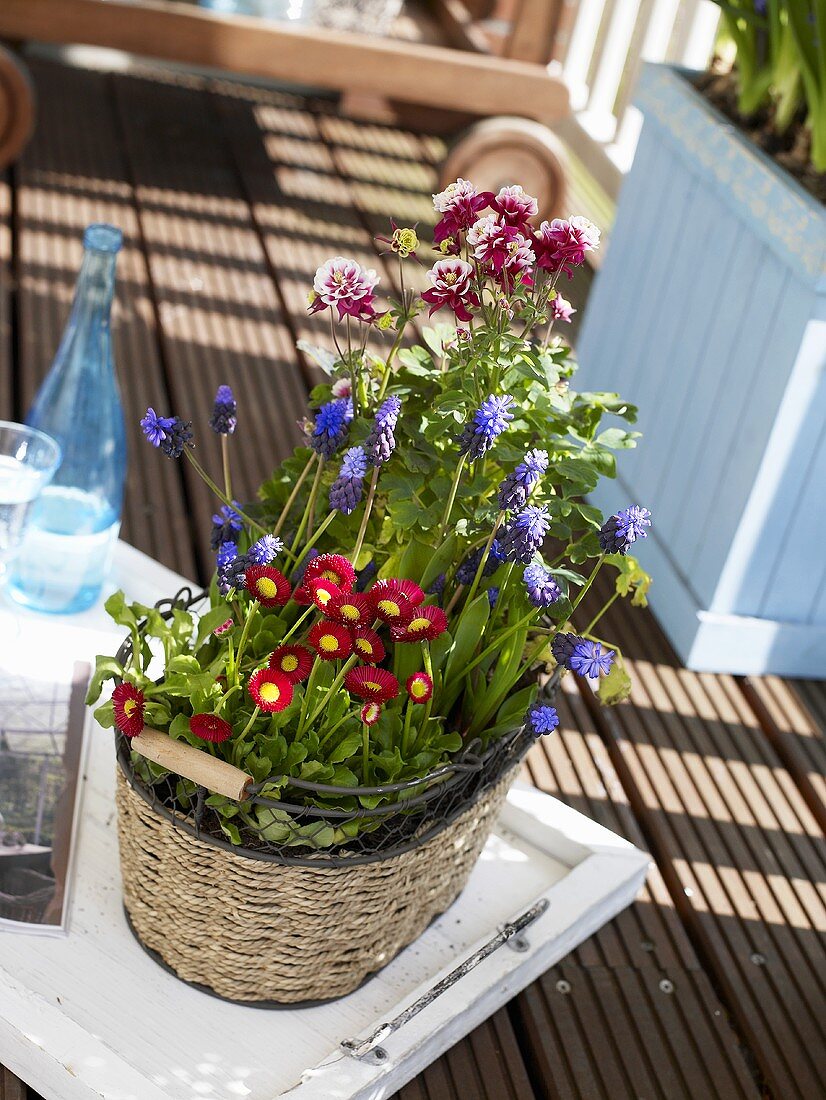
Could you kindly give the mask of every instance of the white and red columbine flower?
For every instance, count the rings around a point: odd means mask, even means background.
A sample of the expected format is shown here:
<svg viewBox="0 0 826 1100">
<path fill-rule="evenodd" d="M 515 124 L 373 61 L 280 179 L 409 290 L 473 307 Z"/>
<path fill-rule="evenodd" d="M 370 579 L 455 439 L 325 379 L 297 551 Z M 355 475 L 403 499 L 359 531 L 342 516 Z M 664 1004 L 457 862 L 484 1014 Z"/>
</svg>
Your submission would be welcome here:
<svg viewBox="0 0 826 1100">
<path fill-rule="evenodd" d="M 434 228 L 433 239 L 435 246 L 452 240 L 453 244 L 449 251 L 458 251 L 458 240 L 460 233 L 469 229 L 477 219 L 478 212 L 488 206 L 493 196 L 490 192 L 478 193 L 471 182 L 460 177 L 443 191 L 433 196 L 434 209 L 443 216 Z"/>
<path fill-rule="evenodd" d="M 533 245 L 536 252 L 538 266 L 546 270 L 554 272 L 564 271 L 571 278 L 572 268 L 583 264 L 587 252 L 599 249 L 600 230 L 585 217 L 577 216 L 569 219 L 555 219 L 550 222 L 543 221 L 533 239 Z"/>
<path fill-rule="evenodd" d="M 488 215 L 478 220 L 467 233 L 467 244 L 472 249 L 474 257 L 497 277 L 506 271 L 512 280 L 519 273 L 527 271 L 534 262 L 535 257 L 530 240 L 518 229 L 504 222 L 496 215 Z"/>
<path fill-rule="evenodd" d="M 429 315 L 446 306 L 452 310 L 458 320 L 468 322 L 472 317 L 471 309 L 479 308 L 479 299 L 473 287 L 473 267 L 459 258 L 438 261 L 426 274 L 432 286 L 422 293 L 422 299 L 430 305 Z"/>
<path fill-rule="evenodd" d="M 355 260 L 336 255 L 317 269 L 313 284 L 315 296 L 309 308 L 313 313 L 335 306 L 340 320 L 349 316 L 365 321 L 372 321 L 376 316 L 374 293 L 379 278 L 375 270 L 362 268 Z"/>
<path fill-rule="evenodd" d="M 523 231 L 527 231 L 529 227 L 529 219 L 537 215 L 538 211 L 537 200 L 526 193 L 520 185 L 504 186 L 490 202 L 491 208 L 498 214 L 503 222 Z"/>
<path fill-rule="evenodd" d="M 559 320 L 570 323 L 572 316 L 576 311 L 568 301 L 558 294 L 549 302 L 550 315 L 553 320 Z"/>
</svg>

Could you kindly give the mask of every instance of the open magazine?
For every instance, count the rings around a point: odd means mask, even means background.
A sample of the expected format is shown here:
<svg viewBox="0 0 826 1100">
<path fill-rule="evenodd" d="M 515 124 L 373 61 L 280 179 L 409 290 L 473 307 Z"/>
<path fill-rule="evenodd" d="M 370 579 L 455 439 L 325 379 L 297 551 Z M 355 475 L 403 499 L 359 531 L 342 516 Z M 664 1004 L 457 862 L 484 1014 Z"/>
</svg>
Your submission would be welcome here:
<svg viewBox="0 0 826 1100">
<path fill-rule="evenodd" d="M 0 930 L 58 933 L 67 929 L 72 859 L 79 812 L 85 718 L 84 699 L 91 669 L 86 661 L 55 668 L 48 678 L 33 676 L 0 660 Z"/>
</svg>

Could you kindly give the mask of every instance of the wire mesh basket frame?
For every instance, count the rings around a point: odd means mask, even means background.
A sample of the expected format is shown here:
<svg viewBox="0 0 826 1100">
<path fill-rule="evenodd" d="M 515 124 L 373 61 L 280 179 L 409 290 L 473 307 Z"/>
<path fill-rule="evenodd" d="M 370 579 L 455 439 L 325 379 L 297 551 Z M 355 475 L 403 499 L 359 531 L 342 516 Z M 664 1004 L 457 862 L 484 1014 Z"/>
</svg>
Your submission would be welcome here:
<svg viewBox="0 0 826 1100">
<path fill-rule="evenodd" d="M 312 850 L 308 855 L 292 846 L 269 842 L 269 851 L 238 845 L 203 829 L 206 788 L 197 788 L 195 809 L 191 812 L 164 804 L 135 771 L 128 738 L 115 729 L 117 763 L 129 785 L 158 815 L 200 841 L 245 858 L 286 865 L 348 867 L 392 858 L 425 844 L 450 825 L 504 775 L 520 763 L 534 739 L 521 725 L 494 741 L 480 754 L 478 738 L 466 746 L 460 757 L 417 779 L 374 787 L 338 787 L 285 776 L 274 776 L 250 787 L 250 803 L 281 811 L 297 818 L 317 818 L 320 825 L 376 819 L 388 821 L 436 801 L 439 809 L 405 840 L 360 853 L 346 847 Z M 379 796 L 423 788 L 420 794 L 381 806 L 348 811 L 266 798 L 260 792 L 263 787 L 283 781 L 285 787 L 320 796 Z M 191 610 L 209 596 L 186 587 L 155 605 L 164 618 L 170 618 L 174 609 Z M 132 653 L 132 636 L 127 636 L 115 655 L 119 663 L 124 666 Z"/>
</svg>

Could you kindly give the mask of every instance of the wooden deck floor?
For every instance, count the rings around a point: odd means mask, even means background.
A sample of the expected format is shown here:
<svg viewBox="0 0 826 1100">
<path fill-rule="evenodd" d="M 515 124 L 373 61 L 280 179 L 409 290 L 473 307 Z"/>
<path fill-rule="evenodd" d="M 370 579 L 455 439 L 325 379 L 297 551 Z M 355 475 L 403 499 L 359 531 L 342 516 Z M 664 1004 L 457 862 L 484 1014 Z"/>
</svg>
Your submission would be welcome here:
<svg viewBox="0 0 826 1100">
<path fill-rule="evenodd" d="M 401 1100 L 515 1100 L 655 1098 L 821 1098 L 826 1080 L 824 1003 L 826 698 L 823 685 L 696 674 L 682 669 L 651 616 L 615 611 L 608 629 L 632 660 L 635 684 L 632 700 L 610 712 L 598 710 L 580 684 L 565 684 L 560 734 L 537 745 L 527 760 L 533 782 L 652 852 L 655 864 L 638 901 L 403 1090 Z M 21 416 L 49 364 L 66 315 L 85 223 L 106 219 L 123 227 L 127 241 L 119 267 L 116 343 L 132 451 L 123 535 L 134 544 L 185 575 L 206 577 L 210 502 L 186 464 L 144 462 L 136 421 L 146 405 L 204 416 L 219 382 L 232 382 L 256 445 L 240 446 L 239 490 L 250 494 L 262 472 L 293 448 L 312 370 L 295 349 L 296 338 L 321 336 L 324 323 L 306 314 L 306 295 L 317 263 L 338 251 L 370 261 L 390 287 L 394 282 L 371 238 L 391 213 L 403 223 L 428 223 L 441 142 L 434 138 L 341 120 L 328 103 L 161 73 L 112 75 L 37 61 L 32 64 L 40 105 L 40 127 L 24 157 L 0 184 L 0 416 Z M 26 1087 L 0 1068 L 0 1100 L 26 1100 Z M 218 459 L 203 437 L 207 462 Z"/>
</svg>

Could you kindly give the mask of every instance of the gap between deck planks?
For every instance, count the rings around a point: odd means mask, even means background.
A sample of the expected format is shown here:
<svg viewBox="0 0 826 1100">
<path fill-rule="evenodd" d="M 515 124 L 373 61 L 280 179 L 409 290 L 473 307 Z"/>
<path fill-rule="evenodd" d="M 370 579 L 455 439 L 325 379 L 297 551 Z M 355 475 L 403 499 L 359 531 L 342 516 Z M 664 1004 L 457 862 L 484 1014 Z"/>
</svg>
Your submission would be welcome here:
<svg viewBox="0 0 826 1100">
<path fill-rule="evenodd" d="M 437 149 L 432 139 L 337 119 L 323 101 L 308 111 L 299 97 L 243 89 L 187 78 L 107 76 L 36 63 L 42 125 L 15 175 L 21 365 L 20 408 L 47 367 L 65 316 L 82 225 L 93 218 L 122 218 L 129 244 L 121 264 L 116 336 L 128 420 L 160 394 L 205 420 L 215 385 L 226 377 L 238 388 L 257 433 L 282 432 L 272 449 L 292 447 L 292 423 L 304 410 L 303 375 L 292 344 L 294 335 L 323 336 L 306 317 L 306 295 L 317 263 L 339 249 L 371 263 L 394 286 L 395 263 L 378 258 L 372 235 L 390 212 L 427 221 Z M 647 837 L 660 865 L 636 904 L 401 1092 L 405 1100 L 478 1095 L 488 1100 L 507 1096 L 754 1096 L 754 1058 L 780 1096 L 805 1094 L 807 1068 L 788 1075 L 795 1093 L 777 1089 L 778 1043 L 756 1050 L 786 1007 L 805 1011 L 814 990 L 790 970 L 796 960 L 816 961 L 796 929 L 779 932 L 770 918 L 818 924 L 812 887 L 821 871 L 808 845 L 817 840 L 789 774 L 760 742 L 748 754 L 742 736 L 721 764 L 692 748 L 688 774 L 703 777 L 693 801 L 667 802 L 684 749 L 671 720 L 660 753 L 666 761 L 662 790 L 641 770 L 628 767 L 625 729 L 641 703 L 594 717 L 568 692 L 561 735 L 536 747 L 528 763 L 535 781 L 640 844 Z M 191 576 L 194 547 L 203 548 L 211 507 L 182 468 L 149 451 L 132 424 L 133 451 L 125 528 L 131 540 Z M 712 847 L 723 862 L 710 870 L 727 884 L 712 900 L 737 894 L 728 864 L 740 857 L 737 883 L 760 898 L 763 938 L 747 927 L 754 913 L 713 914 L 714 922 L 687 897 L 681 867 L 696 850 Z M 745 966 L 719 931 L 727 920 L 746 926 L 737 942 L 778 944 L 778 958 L 767 956 L 765 989 L 727 975 Z M 670 657 L 654 634 L 641 691 L 668 680 L 659 697 L 668 705 L 677 691 L 667 673 Z M 704 695 L 728 698 L 753 740 L 763 737 L 755 717 L 725 678 L 711 678 Z M 676 726 L 717 721 L 696 713 L 697 678 L 686 673 L 688 706 Z M 146 516 L 161 489 L 166 495 L 160 513 L 182 527 L 152 544 L 159 518 Z M 250 443 L 239 457 L 243 487 L 261 475 Z M 640 644 L 656 630 L 647 615 L 623 630 Z M 778 993 L 785 966 L 797 1000 Z M 4 361 L 11 339 L 0 342 L 0 401 Z M 644 739 L 632 747 L 654 768 Z M 779 818 L 766 833 L 765 802 Z M 754 1050 L 745 1057 L 739 1048 L 746 1034 Z M 678 819 L 669 830 L 659 820 L 668 812 Z M 800 1035 L 787 1056 L 800 1056 Z M 189 569 L 171 560 L 189 555 Z"/>
</svg>

